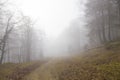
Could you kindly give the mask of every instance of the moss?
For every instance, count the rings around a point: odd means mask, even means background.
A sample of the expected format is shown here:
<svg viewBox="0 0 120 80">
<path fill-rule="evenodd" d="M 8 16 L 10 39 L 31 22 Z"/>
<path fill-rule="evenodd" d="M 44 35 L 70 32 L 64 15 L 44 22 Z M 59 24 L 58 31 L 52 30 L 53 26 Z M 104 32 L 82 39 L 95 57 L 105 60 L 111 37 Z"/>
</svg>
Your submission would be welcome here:
<svg viewBox="0 0 120 80">
<path fill-rule="evenodd" d="M 98 66 L 98 70 L 102 73 L 102 75 L 105 79 L 106 80 L 120 80 L 120 63 L 109 63 L 111 64 L 106 64 Z"/>
</svg>

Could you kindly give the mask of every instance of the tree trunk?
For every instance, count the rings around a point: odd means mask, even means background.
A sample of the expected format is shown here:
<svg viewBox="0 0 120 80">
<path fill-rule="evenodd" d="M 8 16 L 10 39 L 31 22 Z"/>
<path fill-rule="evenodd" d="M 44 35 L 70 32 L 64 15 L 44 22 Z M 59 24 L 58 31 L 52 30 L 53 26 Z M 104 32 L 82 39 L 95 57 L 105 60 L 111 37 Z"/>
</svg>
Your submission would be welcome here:
<svg viewBox="0 0 120 80">
<path fill-rule="evenodd" d="M 104 13 L 102 9 L 102 31 L 101 32 L 103 33 L 101 33 L 103 36 L 103 43 L 106 42 L 105 31 L 105 24 Z"/>
<path fill-rule="evenodd" d="M 2 52 L 0 60 L 0 63 L 1 65 L 4 57 L 5 49 L 6 41 L 4 41 L 2 49 Z"/>
</svg>

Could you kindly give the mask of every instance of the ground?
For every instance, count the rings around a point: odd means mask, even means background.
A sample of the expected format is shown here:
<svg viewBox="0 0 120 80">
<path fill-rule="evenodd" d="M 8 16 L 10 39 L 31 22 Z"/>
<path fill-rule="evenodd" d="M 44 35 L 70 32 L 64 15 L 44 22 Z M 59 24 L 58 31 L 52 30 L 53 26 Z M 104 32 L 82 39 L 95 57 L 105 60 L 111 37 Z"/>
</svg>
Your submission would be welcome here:
<svg viewBox="0 0 120 80">
<path fill-rule="evenodd" d="M 23 77 L 22 79 L 17 79 L 20 80 L 120 80 L 120 46 L 120 42 L 111 42 L 113 43 L 108 43 L 101 47 L 94 48 L 86 51 L 78 55 L 73 56 L 69 58 L 56 59 L 52 59 L 46 62 L 42 62 L 44 63 L 40 64 L 41 62 L 36 63 L 33 65 L 41 64 L 39 65 L 33 69 L 30 70 L 28 74 L 27 72 Z M 0 65 L 0 80 L 8 80 L 2 77 L 9 75 L 13 74 L 17 66 L 21 64 L 2 64 L 4 65 Z M 22 71 L 23 69 L 27 69 L 34 64 L 32 62 L 29 66 L 29 64 L 23 68 L 19 69 Z M 12 80 L 14 80 L 13 78 Z M 14 67 L 11 67 L 12 66 Z"/>
</svg>

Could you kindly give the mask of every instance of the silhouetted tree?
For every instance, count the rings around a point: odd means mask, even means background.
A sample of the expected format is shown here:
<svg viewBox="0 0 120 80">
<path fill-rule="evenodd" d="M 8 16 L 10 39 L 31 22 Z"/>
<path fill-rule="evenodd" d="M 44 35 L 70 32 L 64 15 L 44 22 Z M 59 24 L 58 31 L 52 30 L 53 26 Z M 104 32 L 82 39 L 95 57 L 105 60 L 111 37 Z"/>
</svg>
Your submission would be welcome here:
<svg viewBox="0 0 120 80">
<path fill-rule="evenodd" d="M 95 45 L 101 44 L 111 41 L 116 40 L 120 38 L 120 31 L 119 33 L 120 29 L 119 27 L 120 21 L 120 19 L 118 19 L 119 15 L 119 1 L 116 0 L 116 1 L 114 0 L 88 0 L 87 5 L 86 3 L 87 8 L 86 10 L 87 24 L 88 28 L 90 31 L 89 36 L 90 40 L 90 44 L 91 43 Z M 117 1 L 117 3 L 115 2 Z"/>
</svg>

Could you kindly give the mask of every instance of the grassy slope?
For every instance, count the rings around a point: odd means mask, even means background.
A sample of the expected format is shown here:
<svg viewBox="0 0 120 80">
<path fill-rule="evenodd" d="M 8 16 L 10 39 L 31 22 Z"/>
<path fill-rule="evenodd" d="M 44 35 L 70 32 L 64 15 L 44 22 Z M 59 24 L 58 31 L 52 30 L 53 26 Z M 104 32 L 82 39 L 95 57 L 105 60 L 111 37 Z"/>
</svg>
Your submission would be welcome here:
<svg viewBox="0 0 120 80">
<path fill-rule="evenodd" d="M 30 62 L 32 63 L 23 63 L 19 64 L 11 63 L 7 63 L 0 65 L 0 80 L 6 80 L 6 76 L 10 75 L 11 74 L 15 71 L 17 70 L 15 69 L 22 69 L 33 64 L 35 62 Z"/>
<path fill-rule="evenodd" d="M 73 57 L 66 59 L 57 59 L 51 60 L 47 63 L 43 65 L 28 75 L 26 75 L 25 80 L 120 80 L 120 42 L 114 42 L 112 43 L 107 44 L 103 47 L 97 48 L 90 50 L 87 51 L 80 55 L 77 55 Z M 0 80 L 6 80 L 5 77 L 6 76 L 10 74 L 14 71 L 16 70 L 16 66 L 18 68 L 24 68 L 28 66 L 33 64 L 34 62 L 30 63 L 16 64 L 9 63 L 1 65 L 0 66 Z"/>
<path fill-rule="evenodd" d="M 120 43 L 118 42 L 115 42 L 107 44 L 103 47 L 94 49 L 84 52 L 84 54 L 79 55 L 72 57 L 68 59 L 60 59 L 52 60 L 46 64 L 36 70 L 30 74 L 31 75 L 26 76 L 25 80 L 120 80 Z"/>
</svg>

